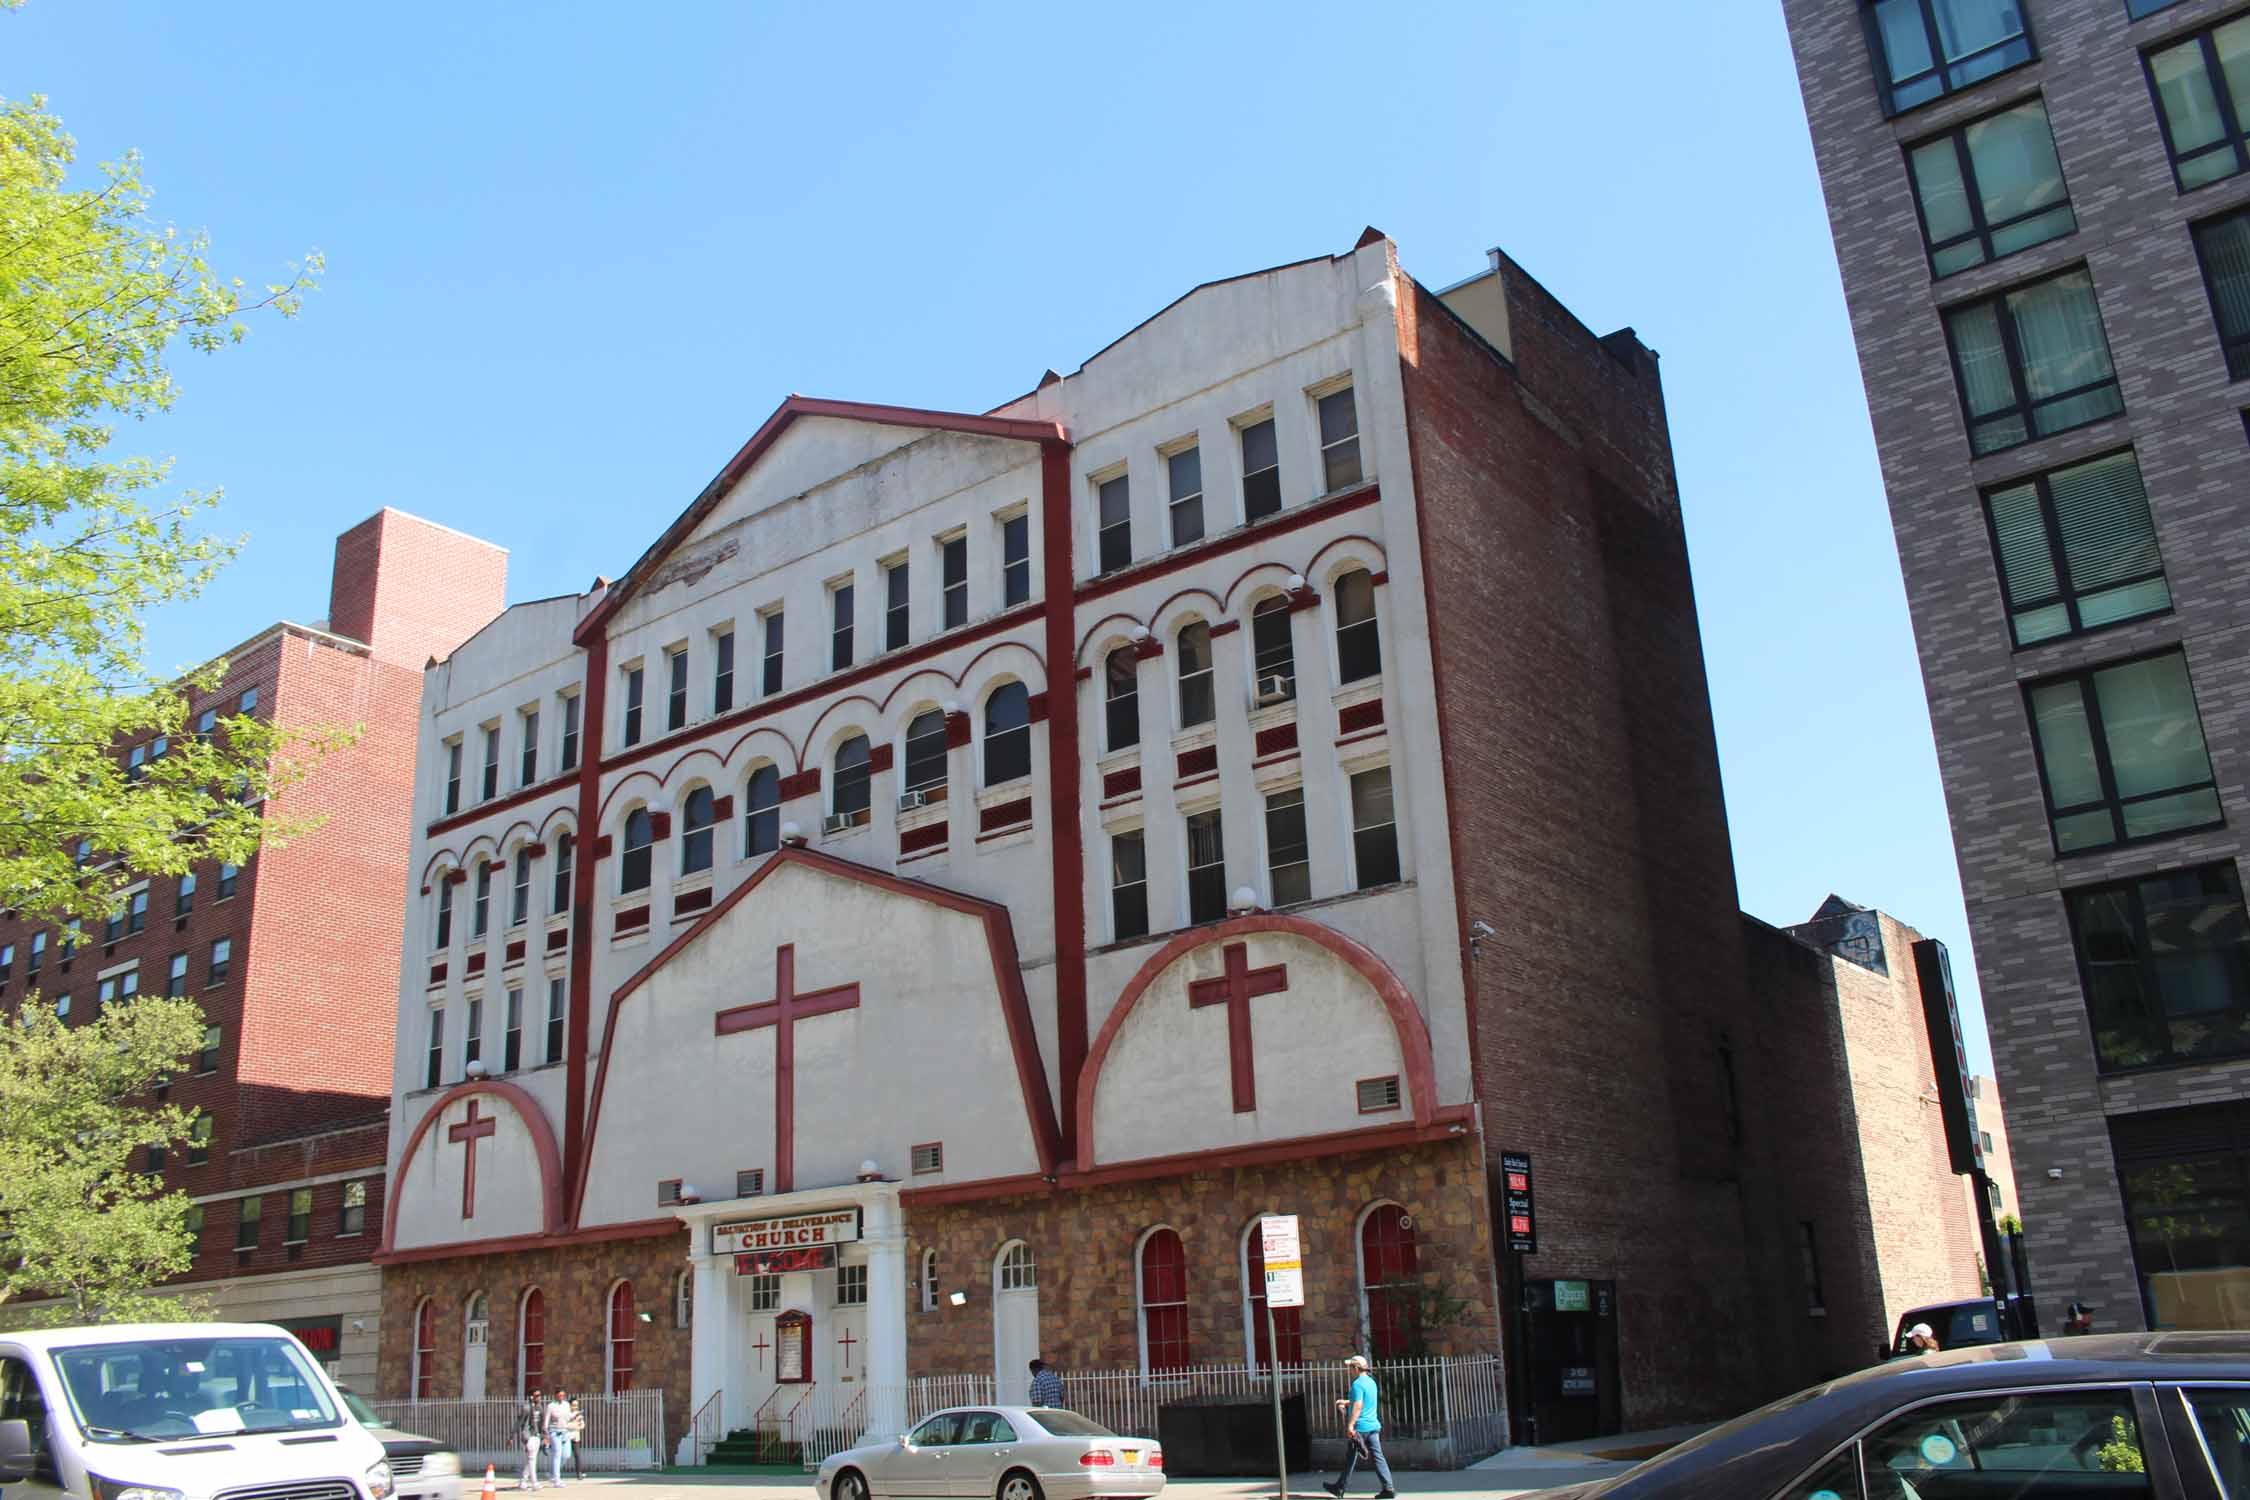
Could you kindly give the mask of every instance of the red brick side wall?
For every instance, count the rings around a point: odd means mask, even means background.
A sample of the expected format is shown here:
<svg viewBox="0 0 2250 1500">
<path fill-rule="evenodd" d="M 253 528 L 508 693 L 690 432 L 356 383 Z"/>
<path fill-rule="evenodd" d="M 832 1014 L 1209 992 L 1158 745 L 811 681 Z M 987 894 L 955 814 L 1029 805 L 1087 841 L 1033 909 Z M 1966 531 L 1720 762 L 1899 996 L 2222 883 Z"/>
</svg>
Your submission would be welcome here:
<svg viewBox="0 0 2250 1500">
<path fill-rule="evenodd" d="M 286 1189 L 263 1193 L 257 1249 L 245 1253 L 235 1249 L 240 1207 L 234 1199 L 206 1205 L 206 1218 L 193 1269 L 179 1281 L 196 1282 L 264 1272 L 295 1271 L 364 1262 L 381 1242 L 387 1122 L 379 1118 L 365 1125 L 228 1154 L 225 1165 L 231 1188 L 247 1188 L 286 1183 L 343 1172 L 362 1173 L 349 1180 L 366 1182 L 367 1198 L 363 1231 L 353 1236 L 338 1232 L 346 1181 L 315 1184 L 307 1240 L 297 1247 L 286 1244 L 289 1193 Z"/>
<path fill-rule="evenodd" d="M 368 644 L 380 659 L 419 670 L 430 657 L 444 657 L 495 617 L 504 605 L 508 553 L 501 547 L 388 508 L 338 536 L 329 613 L 331 632 Z"/>
</svg>

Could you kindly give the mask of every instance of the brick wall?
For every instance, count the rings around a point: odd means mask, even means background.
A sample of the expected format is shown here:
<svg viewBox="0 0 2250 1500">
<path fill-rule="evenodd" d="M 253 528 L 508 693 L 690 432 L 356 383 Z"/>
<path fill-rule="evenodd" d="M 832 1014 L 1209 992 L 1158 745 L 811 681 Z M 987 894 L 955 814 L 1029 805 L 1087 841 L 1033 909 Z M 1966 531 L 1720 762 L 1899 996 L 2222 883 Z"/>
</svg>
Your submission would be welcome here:
<svg viewBox="0 0 2250 1500">
<path fill-rule="evenodd" d="M 329 613 L 329 630 L 370 646 L 378 658 L 419 671 L 430 657 L 443 657 L 496 616 L 504 605 L 508 553 L 504 548 L 387 507 L 337 537 Z"/>
<path fill-rule="evenodd" d="M 296 1271 L 365 1262 L 381 1241 L 387 1120 L 379 1116 L 368 1122 L 257 1147 L 229 1151 L 221 1167 L 231 1192 L 271 1186 L 276 1190 L 260 1193 L 261 1211 L 256 1248 L 244 1252 L 236 1247 L 241 1208 L 239 1196 L 209 1201 L 194 1266 L 181 1282 L 211 1281 L 264 1272 Z M 286 1243 L 290 1190 L 282 1185 L 347 1173 L 347 1179 L 314 1183 L 309 1233 L 301 1245 Z M 340 1232 L 340 1212 L 348 1182 L 365 1183 L 367 1199 L 363 1230 L 350 1236 Z"/>
</svg>

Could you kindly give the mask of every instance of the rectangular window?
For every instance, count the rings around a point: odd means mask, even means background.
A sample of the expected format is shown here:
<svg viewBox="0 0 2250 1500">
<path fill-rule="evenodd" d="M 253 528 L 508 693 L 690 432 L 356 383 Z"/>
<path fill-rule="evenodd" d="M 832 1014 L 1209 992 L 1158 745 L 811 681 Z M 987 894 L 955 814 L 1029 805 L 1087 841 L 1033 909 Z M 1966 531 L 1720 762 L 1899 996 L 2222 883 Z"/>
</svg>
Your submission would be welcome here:
<svg viewBox="0 0 2250 1500">
<path fill-rule="evenodd" d="M 1030 596 L 1029 522 L 1027 513 L 1006 518 L 1001 524 L 1003 560 L 1002 594 L 1004 607 L 1026 603 Z"/>
<path fill-rule="evenodd" d="M 2082 267 L 1984 299 L 1947 309 L 1944 318 L 1973 451 L 1980 456 L 2115 415 L 2123 409 L 2090 274 Z"/>
<path fill-rule="evenodd" d="M 291 1190 L 288 1201 L 288 1215 L 285 1227 L 285 1244 L 302 1244 L 308 1241 L 312 1214 L 313 1193 L 310 1188 Z"/>
<path fill-rule="evenodd" d="M 537 708 L 522 710 L 519 714 L 520 752 L 519 761 L 519 786 L 530 786 L 537 778 L 540 714 Z"/>
<path fill-rule="evenodd" d="M 32 935 L 26 963 L 27 978 L 37 976 L 41 971 L 48 939 L 48 934 L 43 930 Z"/>
<path fill-rule="evenodd" d="M 144 888 L 132 893 L 128 900 L 126 915 L 126 930 L 128 934 L 139 934 L 145 930 L 148 905 L 148 891 Z"/>
<path fill-rule="evenodd" d="M 2243 106 L 2250 103 L 2250 81 L 2250 16 L 2240 16 L 2146 54 L 2145 64 L 2178 188 L 2184 192 L 2242 172 L 2247 162 Z"/>
<path fill-rule="evenodd" d="M 2019 647 L 2167 610 L 2171 604 L 2150 512 L 2135 454 L 2128 449 L 1984 492 L 1986 514 L 1998 560 L 2014 644 Z"/>
<path fill-rule="evenodd" d="M 1302 787 L 1275 792 L 1265 799 L 1265 822 L 1271 905 L 1278 908 L 1311 899 L 1309 849 Z"/>
<path fill-rule="evenodd" d="M 566 693 L 560 699 L 562 729 L 558 750 L 558 770 L 567 773 L 575 768 L 578 762 L 580 721 L 580 702 L 577 693 Z"/>
<path fill-rule="evenodd" d="M 735 635 L 731 628 L 717 633 L 714 638 L 714 662 L 713 711 L 715 715 L 728 713 L 733 707 Z"/>
<path fill-rule="evenodd" d="M 487 936 L 492 878 L 491 866 L 480 859 L 477 866 L 472 911 L 472 939 L 481 939 Z"/>
<path fill-rule="evenodd" d="M 782 1276 L 775 1275 L 755 1275 L 750 1278 L 749 1295 L 750 1311 L 771 1311 L 778 1308 L 780 1299 Z"/>
<path fill-rule="evenodd" d="M 197 1056 L 196 1070 L 199 1075 L 208 1075 L 218 1072 L 223 1042 L 222 1028 L 216 1025 L 208 1025 L 204 1030 Z"/>
<path fill-rule="evenodd" d="M 762 616 L 762 672 L 761 695 L 769 697 L 782 691 L 783 673 L 783 612 L 778 607 Z"/>
<path fill-rule="evenodd" d="M 1355 402 L 1352 388 L 1346 387 L 1318 397 L 1316 405 L 1323 467 L 1324 492 L 1332 492 L 1360 483 L 1362 475 Z"/>
<path fill-rule="evenodd" d="M 1190 815 L 1186 820 L 1189 923 L 1198 924 L 1224 919 L 1227 911 L 1223 831 L 1219 809 L 1212 809 Z"/>
<path fill-rule="evenodd" d="M 867 1301 L 868 1267 L 864 1264 L 855 1265 L 846 1264 L 837 1266 L 836 1301 L 837 1306 L 864 1306 Z"/>
<path fill-rule="evenodd" d="M 169 996 L 184 996 L 188 991 L 189 956 L 184 952 L 171 956 L 165 993 Z"/>
<path fill-rule="evenodd" d="M 688 714 L 689 657 L 685 646 L 667 652 L 667 686 L 666 725 L 667 731 L 676 731 L 686 726 Z"/>
<path fill-rule="evenodd" d="M 231 962 L 231 938 L 219 938 L 210 944 L 206 986 L 217 985 L 225 981 L 228 976 Z"/>
<path fill-rule="evenodd" d="M 830 586 L 831 624 L 831 671 L 844 670 L 852 664 L 854 649 L 854 627 L 855 589 L 852 583 L 846 582 Z"/>
<path fill-rule="evenodd" d="M 2183 652 L 2174 651 L 2030 685 L 2026 690 L 2056 849 L 2062 855 L 2220 823 L 2219 803 Z"/>
<path fill-rule="evenodd" d="M 237 708 L 237 714 L 244 716 L 254 714 L 259 700 L 258 690 L 254 687 L 244 689 L 240 697 Z"/>
<path fill-rule="evenodd" d="M 2192 233 L 2231 380 L 2250 375 L 2250 208 L 2193 227 Z M 2250 58 L 2245 58 L 2246 69 L 2250 69 Z"/>
<path fill-rule="evenodd" d="M 762 1196 L 764 1189 L 763 1169 L 738 1169 L 735 1182 L 735 1197 Z"/>
<path fill-rule="evenodd" d="M 545 1029 L 544 1061 L 551 1064 L 562 1061 L 564 1051 L 567 987 L 566 978 L 554 975 L 549 980 Z"/>
<path fill-rule="evenodd" d="M 456 738 L 445 742 L 446 774 L 444 801 L 444 812 L 449 815 L 459 812 L 461 805 L 461 786 L 463 747 L 460 739 Z"/>
<path fill-rule="evenodd" d="M 522 1066 L 523 997 L 521 989 L 511 987 L 505 991 L 505 1020 L 503 1062 L 503 1071 L 512 1073 Z"/>
<path fill-rule="evenodd" d="M 1907 149 L 1932 275 L 1942 277 L 2074 232 L 2077 228 L 2042 99 L 2035 98 Z"/>
<path fill-rule="evenodd" d="M 1122 941 L 1145 935 L 1149 929 L 1144 837 L 1139 830 L 1114 834 L 1111 839 L 1113 940 Z"/>
<path fill-rule="evenodd" d="M 1269 417 L 1240 428 L 1244 516 L 1246 521 L 1255 521 L 1279 512 L 1282 507 L 1277 438 L 1273 419 Z"/>
<path fill-rule="evenodd" d="M 1825 1307 L 1814 1222 L 1809 1220 L 1800 1222 L 1801 1269 L 1807 1293 L 1809 1310 L 1825 1311 Z"/>
<path fill-rule="evenodd" d="M 499 789 L 500 751 L 500 726 L 496 723 L 483 727 L 483 754 L 480 785 L 480 800 L 490 800 L 497 796 Z"/>
<path fill-rule="evenodd" d="M 0 946 L 0 984 L 5 984 L 12 975 L 15 953 L 15 945 L 11 943 Z"/>
<path fill-rule="evenodd" d="M 2250 931 L 2234 862 L 2226 862 L 2065 892 L 2100 1068 L 2109 1071 L 2250 1054 Z"/>
<path fill-rule="evenodd" d="M 510 921 L 512 927 L 522 927 L 528 919 L 532 885 L 532 858 L 527 846 L 519 846 L 514 858 Z"/>
<path fill-rule="evenodd" d="M 216 898 L 216 902 L 224 902 L 233 898 L 235 894 L 239 870 L 239 866 L 222 862 L 220 867 Z"/>
<path fill-rule="evenodd" d="M 895 650 L 905 646 L 910 638 L 910 575 L 907 561 L 901 560 L 884 566 L 882 570 L 885 593 L 884 636 L 884 650 Z"/>
<path fill-rule="evenodd" d="M 441 877 L 437 891 L 433 946 L 434 951 L 443 952 L 449 949 L 452 930 L 454 895 L 454 885 L 452 881 Z"/>
<path fill-rule="evenodd" d="M 443 1062 L 445 1009 L 442 1005 L 429 1008 L 426 1051 L 425 1088 L 437 1088 L 443 1080 Z"/>
<path fill-rule="evenodd" d="M 211 1116 L 198 1114 L 192 1122 L 189 1131 L 186 1159 L 188 1166 L 207 1164 L 214 1131 L 214 1123 Z"/>
<path fill-rule="evenodd" d="M 181 876 L 176 889 L 175 906 L 175 920 L 186 917 L 193 912 L 198 877 L 191 871 Z"/>
<path fill-rule="evenodd" d="M 482 1035 L 483 1001 L 481 996 L 472 996 L 467 1000 L 463 1060 L 464 1074 L 473 1065 L 482 1060 Z"/>
<path fill-rule="evenodd" d="M 1888 113 L 1895 115 L 2031 60 L 2036 55 L 2019 0 L 1863 0 L 1864 15 L 1876 66 L 1878 86 Z"/>
<path fill-rule="evenodd" d="M 1205 534 L 1202 478 L 1199 446 L 1191 445 L 1166 456 L 1170 540 L 1173 547 L 1184 546 L 1201 539 Z"/>
<path fill-rule="evenodd" d="M 151 1174 L 160 1174 L 165 1170 L 169 1159 L 169 1148 L 162 1145 L 154 1145 L 147 1148 L 145 1170 Z"/>
<path fill-rule="evenodd" d="M 207 739 L 214 733 L 217 716 L 217 710 L 207 708 L 198 714 L 195 724 L 195 733 L 200 738 Z"/>
<path fill-rule="evenodd" d="M 575 838 L 570 832 L 559 833 L 555 842 L 554 865 L 550 908 L 552 916 L 564 914 L 572 909 L 575 854 Z"/>
<path fill-rule="evenodd" d="M 339 1236 L 354 1236 L 364 1233 L 368 1191 L 367 1183 L 364 1179 L 344 1184 L 340 1206 L 337 1232 Z"/>
<path fill-rule="evenodd" d="M 1363 890 L 1400 881 L 1401 871 L 1390 769 L 1386 766 L 1353 774 L 1350 779 L 1356 888 Z"/>
<path fill-rule="evenodd" d="M 635 745 L 641 740 L 644 684 L 644 669 L 640 664 L 625 667 L 623 674 L 624 696 L 624 709 L 622 743 L 627 746 Z"/>
<path fill-rule="evenodd" d="M 969 596 L 968 587 L 969 567 L 968 540 L 966 535 L 957 535 L 940 541 L 941 581 L 941 628 L 952 629 L 965 624 L 969 616 Z"/>
<path fill-rule="evenodd" d="M 941 1141 L 914 1145 L 910 1151 L 910 1170 L 916 1174 L 928 1174 L 943 1171 L 943 1147 Z"/>
<path fill-rule="evenodd" d="M 253 1250 L 258 1246 L 260 1225 L 262 1214 L 262 1195 L 249 1195 L 240 1200 L 235 1248 L 239 1251 Z"/>
<path fill-rule="evenodd" d="M 1131 514 L 1129 476 L 1122 474 L 1097 484 L 1097 573 L 1104 574 L 1124 568 L 1132 562 Z"/>
<path fill-rule="evenodd" d="M 2125 0 L 2128 19 L 2140 19 L 2158 12 L 2180 1 L 2178 0 Z"/>
</svg>

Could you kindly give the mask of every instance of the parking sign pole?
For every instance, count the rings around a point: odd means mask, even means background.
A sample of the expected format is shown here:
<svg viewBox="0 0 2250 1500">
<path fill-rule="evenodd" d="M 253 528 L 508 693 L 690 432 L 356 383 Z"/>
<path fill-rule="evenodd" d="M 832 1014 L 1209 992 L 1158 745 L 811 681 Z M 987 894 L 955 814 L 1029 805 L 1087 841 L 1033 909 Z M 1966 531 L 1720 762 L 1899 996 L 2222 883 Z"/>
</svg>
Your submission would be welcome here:
<svg viewBox="0 0 2250 1500">
<path fill-rule="evenodd" d="M 1277 1494 L 1280 1500 L 1290 1500 L 1282 1404 L 1278 1368 L 1278 1340 L 1273 1306 L 1270 1296 L 1266 1301 L 1265 1313 L 1268 1337 L 1268 1369 L 1276 1445 L 1278 1480 Z"/>
</svg>

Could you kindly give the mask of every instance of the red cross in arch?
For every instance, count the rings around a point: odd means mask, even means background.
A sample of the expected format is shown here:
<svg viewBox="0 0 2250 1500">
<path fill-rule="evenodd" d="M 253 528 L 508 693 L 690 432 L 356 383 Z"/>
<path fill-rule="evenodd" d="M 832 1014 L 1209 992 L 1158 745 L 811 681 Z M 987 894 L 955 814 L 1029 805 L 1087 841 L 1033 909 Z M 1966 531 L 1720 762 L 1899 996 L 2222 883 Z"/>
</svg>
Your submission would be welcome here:
<svg viewBox="0 0 2250 1500">
<path fill-rule="evenodd" d="M 476 1177 L 476 1143 L 479 1139 L 493 1136 L 496 1132 L 496 1120 L 492 1117 L 480 1118 L 478 1101 L 472 1098 L 469 1103 L 466 1120 L 447 1128 L 448 1141 L 464 1144 L 466 1149 L 463 1187 L 462 1218 L 473 1218 Z"/>
<path fill-rule="evenodd" d="M 775 1078 L 775 1192 L 786 1193 L 793 1190 L 794 1089 L 794 1022 L 800 1019 L 859 1007 L 861 1001 L 857 982 L 800 994 L 795 989 L 794 944 L 783 944 L 777 948 L 776 998 L 771 1001 L 721 1010 L 715 1017 L 715 1035 L 720 1036 L 770 1026 L 776 1027 Z"/>
<path fill-rule="evenodd" d="M 758 1368 L 762 1370 L 764 1354 L 771 1346 L 765 1339 L 762 1328 L 752 1346 L 758 1351 Z"/>
<path fill-rule="evenodd" d="M 1254 996 L 1287 991 L 1286 965 L 1274 965 L 1253 970 L 1249 966 L 1245 943 L 1229 943 L 1223 948 L 1224 977 L 1190 982 L 1189 993 L 1191 1009 L 1223 1004 L 1227 1010 L 1228 1041 L 1234 1112 L 1251 1112 L 1256 1108 L 1250 1001 Z"/>
<path fill-rule="evenodd" d="M 841 1331 L 838 1340 L 843 1349 L 842 1368 L 846 1370 L 850 1369 L 851 1348 L 859 1341 L 853 1338 L 848 1326 Z"/>
</svg>

